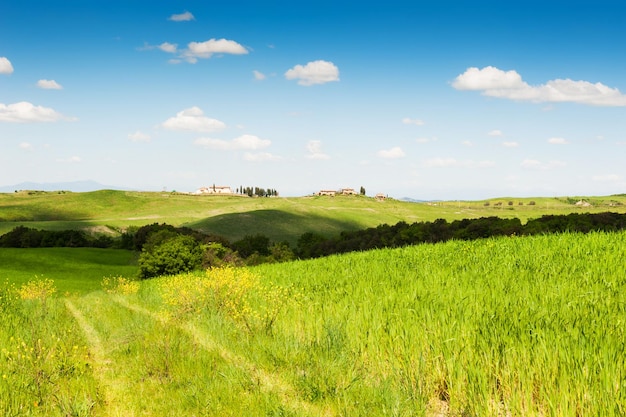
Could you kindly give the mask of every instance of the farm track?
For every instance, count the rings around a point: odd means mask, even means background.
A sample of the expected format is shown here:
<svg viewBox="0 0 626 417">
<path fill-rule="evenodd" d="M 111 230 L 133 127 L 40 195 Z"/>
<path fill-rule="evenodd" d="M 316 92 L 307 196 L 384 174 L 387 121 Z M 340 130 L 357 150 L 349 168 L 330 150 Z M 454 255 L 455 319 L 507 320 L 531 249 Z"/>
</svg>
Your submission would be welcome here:
<svg viewBox="0 0 626 417">
<path fill-rule="evenodd" d="M 112 362 L 108 359 L 99 334 L 89 321 L 83 314 L 69 299 L 65 299 L 65 304 L 68 310 L 75 319 L 82 331 L 89 345 L 89 351 L 93 359 L 94 376 L 99 383 L 101 388 L 105 406 L 105 411 L 104 415 L 114 417 L 131 417 L 135 415 L 131 410 L 125 409 L 122 405 L 123 392 L 120 388 L 124 386 L 119 379 L 115 377 L 115 370 L 111 365 Z"/>
<path fill-rule="evenodd" d="M 294 412 L 301 414 L 312 416 L 325 416 L 329 417 L 334 415 L 330 409 L 325 409 L 313 404 L 300 399 L 295 389 L 287 382 L 278 375 L 271 373 L 259 368 L 255 365 L 243 357 L 225 348 L 217 343 L 206 333 L 189 324 L 182 325 L 173 323 L 165 318 L 152 311 L 138 305 L 129 303 L 127 300 L 119 296 L 113 296 L 112 300 L 131 311 L 144 315 L 167 326 L 175 326 L 185 334 L 189 336 L 195 343 L 207 351 L 212 351 L 218 353 L 226 362 L 230 363 L 243 370 L 255 380 L 259 381 L 265 391 L 272 392 L 278 395 L 283 405 Z"/>
</svg>

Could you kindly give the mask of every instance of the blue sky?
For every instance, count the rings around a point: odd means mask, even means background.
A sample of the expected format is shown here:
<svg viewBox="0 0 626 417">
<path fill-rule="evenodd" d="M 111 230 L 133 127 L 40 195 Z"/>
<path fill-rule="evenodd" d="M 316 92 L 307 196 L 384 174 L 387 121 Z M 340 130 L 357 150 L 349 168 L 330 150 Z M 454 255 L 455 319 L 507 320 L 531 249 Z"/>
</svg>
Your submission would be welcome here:
<svg viewBox="0 0 626 417">
<path fill-rule="evenodd" d="M 626 192 L 626 8 L 624 1 L 384 1 L 317 1 L 313 2 L 253 1 L 38 1 L 4 0 L 0 5 L 0 183 L 91 181 L 136 189 L 192 191 L 208 185 L 257 186 L 276 189 L 284 196 L 307 195 L 320 189 L 365 188 L 369 196 L 381 192 L 397 198 L 436 199 L 478 199 L 503 196 L 607 195 Z"/>
</svg>

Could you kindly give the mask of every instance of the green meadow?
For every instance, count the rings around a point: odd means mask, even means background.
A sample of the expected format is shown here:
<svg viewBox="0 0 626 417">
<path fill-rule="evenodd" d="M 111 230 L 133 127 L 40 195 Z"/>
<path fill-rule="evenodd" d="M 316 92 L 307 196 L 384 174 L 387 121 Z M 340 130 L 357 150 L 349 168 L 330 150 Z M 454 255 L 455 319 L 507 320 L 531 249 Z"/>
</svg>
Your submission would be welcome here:
<svg viewBox="0 0 626 417">
<path fill-rule="evenodd" d="M 0 329 L 0 415 L 15 416 L 500 416 L 620 416 L 626 414 L 626 275 L 623 268 L 626 255 L 626 232 L 495 238 L 466 242 L 458 241 L 355 253 L 312 260 L 234 269 L 218 269 L 134 282 L 132 261 L 108 250 L 96 254 L 77 249 L 7 252 L 2 249 L 0 304 L 3 323 Z M 49 255 L 58 260 L 42 265 L 33 281 L 15 271 Z"/>
<path fill-rule="evenodd" d="M 0 193 L 0 235 L 19 225 L 40 229 L 55 230 L 76 229 L 113 235 L 130 226 L 141 226 L 154 223 L 166 223 L 176 226 L 186 226 L 206 232 L 221 235 L 233 242 L 248 235 L 263 234 L 275 242 L 286 241 L 293 245 L 303 233 L 310 232 L 331 236 L 347 230 L 355 230 L 403 221 L 410 223 L 444 218 L 448 221 L 491 216 L 506 218 L 519 217 L 524 223 L 527 219 L 540 217 L 545 214 L 560 214 L 609 211 L 626 213 L 626 195 L 597 197 L 511 198 L 507 197 L 481 201 L 409 202 L 390 199 L 379 201 L 373 198 L 359 196 L 272 198 L 253 198 L 234 196 L 197 196 L 177 193 L 135 192 L 103 190 L 83 193 L 61 192 L 34 192 Z M 590 204 L 586 207 L 576 205 L 581 199 Z"/>
</svg>

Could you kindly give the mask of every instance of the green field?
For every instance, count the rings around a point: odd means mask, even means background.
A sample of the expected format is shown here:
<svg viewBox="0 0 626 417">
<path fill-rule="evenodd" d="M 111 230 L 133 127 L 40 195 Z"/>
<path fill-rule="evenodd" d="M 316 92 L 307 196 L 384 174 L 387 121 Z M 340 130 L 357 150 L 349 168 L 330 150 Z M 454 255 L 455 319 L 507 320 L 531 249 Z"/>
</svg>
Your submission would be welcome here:
<svg viewBox="0 0 626 417">
<path fill-rule="evenodd" d="M 346 230 L 357 230 L 386 223 L 432 221 L 441 218 L 448 220 L 494 216 L 505 218 L 517 217 L 524 221 L 547 214 L 565 214 L 575 212 L 598 212 L 609 211 L 626 213 L 626 195 L 601 197 L 511 198 L 507 197 L 481 201 L 461 201 L 422 203 L 407 202 L 390 199 L 383 201 L 361 196 L 276 198 L 260 198 L 186 195 L 173 193 L 133 192 L 104 190 L 84 193 L 35 192 L 0 193 L 0 235 L 19 225 L 48 230 L 81 229 L 97 233 L 117 234 L 128 226 L 140 226 L 157 222 L 190 227 L 223 236 L 232 241 L 240 239 L 247 235 L 263 234 L 275 242 L 286 241 L 293 245 L 303 233 L 310 232 L 331 236 Z M 583 199 L 592 205 L 588 207 L 577 206 L 576 202 Z"/>
<path fill-rule="evenodd" d="M 222 269 L 140 282 L 109 281 L 105 291 L 84 283 L 82 272 L 55 275 L 55 294 L 45 282 L 9 285 L 0 290 L 0 311 L 4 319 L 0 332 L 0 415 L 83 416 L 374 416 L 617 416 L 626 415 L 626 277 L 623 266 L 626 255 L 626 232 L 502 238 L 388 249 L 242 269 Z M 31 264 L 31 250 L 18 250 L 0 264 L 0 273 L 12 280 L 4 265 Z M 105 272 L 100 257 L 82 256 L 86 268 Z M 84 291 L 66 295 L 60 290 L 89 285 Z M 113 262 L 121 267 L 127 259 Z"/>
</svg>

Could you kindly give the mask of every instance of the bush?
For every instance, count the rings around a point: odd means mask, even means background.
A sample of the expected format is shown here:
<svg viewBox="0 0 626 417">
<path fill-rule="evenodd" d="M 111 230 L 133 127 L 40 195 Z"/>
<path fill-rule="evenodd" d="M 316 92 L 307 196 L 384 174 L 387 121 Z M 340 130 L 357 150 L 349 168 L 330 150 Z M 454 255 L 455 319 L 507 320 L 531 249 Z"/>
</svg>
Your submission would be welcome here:
<svg viewBox="0 0 626 417">
<path fill-rule="evenodd" d="M 140 270 L 139 273 L 140 278 L 144 279 L 164 275 L 172 275 L 187 272 L 201 268 L 204 254 L 204 247 L 191 237 L 182 235 L 178 235 L 155 245 L 148 245 L 143 249 L 138 261 Z"/>
</svg>

